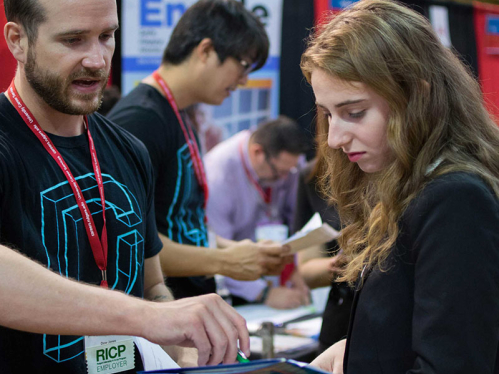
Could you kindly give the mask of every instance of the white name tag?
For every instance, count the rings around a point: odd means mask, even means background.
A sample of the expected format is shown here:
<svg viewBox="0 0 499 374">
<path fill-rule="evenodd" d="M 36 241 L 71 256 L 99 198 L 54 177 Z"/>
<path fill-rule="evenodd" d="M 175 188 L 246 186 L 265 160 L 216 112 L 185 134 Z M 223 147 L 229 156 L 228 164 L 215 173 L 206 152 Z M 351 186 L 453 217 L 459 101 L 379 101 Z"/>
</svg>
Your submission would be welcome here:
<svg viewBox="0 0 499 374">
<path fill-rule="evenodd" d="M 208 230 L 208 238 L 209 248 L 217 248 L 217 237 L 215 232 L 209 229 Z"/>
<path fill-rule="evenodd" d="M 134 369 L 135 365 L 134 348 L 133 337 L 127 336 L 85 336 L 85 354 L 88 374 L 112 374 Z"/>
<path fill-rule="evenodd" d="M 255 237 L 256 241 L 263 240 L 271 240 L 279 243 L 286 239 L 288 235 L 288 228 L 286 225 L 274 223 L 269 223 L 271 224 L 266 224 L 257 226 L 255 233 Z"/>
</svg>

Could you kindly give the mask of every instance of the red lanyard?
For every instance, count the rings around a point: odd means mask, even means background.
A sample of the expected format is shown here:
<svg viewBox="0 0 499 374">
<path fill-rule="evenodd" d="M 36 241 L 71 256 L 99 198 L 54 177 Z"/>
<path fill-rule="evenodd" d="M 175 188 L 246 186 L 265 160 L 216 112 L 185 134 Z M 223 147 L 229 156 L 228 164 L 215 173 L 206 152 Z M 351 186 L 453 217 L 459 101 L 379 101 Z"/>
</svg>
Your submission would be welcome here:
<svg viewBox="0 0 499 374">
<path fill-rule="evenodd" d="M 272 199 L 272 189 L 271 187 L 263 188 L 261 186 L 253 177 L 245 161 L 245 159 L 243 149 L 243 143 L 242 141 L 239 145 L 239 151 L 242 163 L 247 177 L 257 191 L 259 193 L 263 200 L 266 204 L 270 204 Z"/>
<path fill-rule="evenodd" d="M 36 136 L 64 173 L 71 187 L 82 216 L 86 231 L 96 263 L 102 273 L 101 287 L 107 288 L 107 260 L 108 250 L 105 208 L 104 187 L 100 167 L 95 148 L 88 126 L 88 121 L 85 116 L 85 124 L 87 131 L 94 172 L 100 194 L 103 216 L 103 226 L 101 238 L 99 241 L 94 221 L 80 188 L 68 167 L 63 158 L 50 139 L 39 125 L 18 94 L 13 80 L 7 92 L 9 95 L 13 105 L 24 120 L 27 125 Z"/>
<path fill-rule="evenodd" d="M 152 75 L 160 86 L 164 95 L 173 109 L 181 126 L 193 163 L 196 177 L 204 193 L 204 203 L 203 207 L 206 208 L 209 191 L 204 168 L 197 143 L 192 128 L 185 125 L 173 95 L 167 84 L 156 70 Z"/>
</svg>

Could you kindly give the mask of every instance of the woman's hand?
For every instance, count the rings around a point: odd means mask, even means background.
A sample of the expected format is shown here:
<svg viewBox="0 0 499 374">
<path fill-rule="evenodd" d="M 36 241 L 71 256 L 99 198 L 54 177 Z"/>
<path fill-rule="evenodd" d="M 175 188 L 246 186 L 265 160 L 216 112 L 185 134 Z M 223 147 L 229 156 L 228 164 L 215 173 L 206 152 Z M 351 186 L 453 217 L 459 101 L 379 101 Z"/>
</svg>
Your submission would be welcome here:
<svg viewBox="0 0 499 374">
<path fill-rule="evenodd" d="M 343 374 L 343 360 L 345 351 L 346 343 L 346 339 L 344 339 L 339 341 L 333 345 L 316 358 L 310 365 L 335 374 Z"/>
</svg>

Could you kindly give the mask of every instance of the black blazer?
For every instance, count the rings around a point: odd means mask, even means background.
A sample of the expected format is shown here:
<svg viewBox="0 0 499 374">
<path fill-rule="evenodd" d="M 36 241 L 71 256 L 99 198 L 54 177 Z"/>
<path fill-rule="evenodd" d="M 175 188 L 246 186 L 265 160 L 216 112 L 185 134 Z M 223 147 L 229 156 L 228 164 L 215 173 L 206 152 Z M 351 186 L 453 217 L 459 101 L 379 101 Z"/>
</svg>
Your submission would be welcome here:
<svg viewBox="0 0 499 374">
<path fill-rule="evenodd" d="M 445 374 L 476 374 L 499 373 L 497 362 L 499 335 L 499 203 L 496 197 L 478 176 L 465 173 L 451 173 L 432 180 L 411 203 L 399 223 L 400 234 L 383 270 L 376 268 L 364 275 L 364 285 L 355 295 L 344 360 L 345 374 L 400 374 L 404 373 Z"/>
</svg>

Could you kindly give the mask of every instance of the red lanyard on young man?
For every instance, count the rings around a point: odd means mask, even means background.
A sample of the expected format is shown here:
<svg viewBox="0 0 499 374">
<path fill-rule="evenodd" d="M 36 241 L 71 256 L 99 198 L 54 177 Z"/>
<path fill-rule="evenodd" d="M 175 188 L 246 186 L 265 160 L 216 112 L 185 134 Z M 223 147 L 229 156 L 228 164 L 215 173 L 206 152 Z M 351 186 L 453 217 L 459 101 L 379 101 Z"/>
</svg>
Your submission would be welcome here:
<svg viewBox="0 0 499 374">
<path fill-rule="evenodd" d="M 51 140 L 40 126 L 19 95 L 15 86 L 13 80 L 7 92 L 13 105 L 24 120 L 26 124 L 39 140 L 47 151 L 56 162 L 65 175 L 71 187 L 82 216 L 86 231 L 96 263 L 102 274 L 101 286 L 107 289 L 107 266 L 108 248 L 105 209 L 104 187 L 99 163 L 92 136 L 88 127 L 88 121 L 86 117 L 84 119 L 88 137 L 93 167 L 100 195 L 103 215 L 103 225 L 101 238 L 99 239 L 93 218 L 79 186 L 62 156 L 56 148 Z"/>
<path fill-rule="evenodd" d="M 252 175 L 246 163 L 245 156 L 243 150 L 243 141 L 239 145 L 239 150 L 241 161 L 247 177 L 253 186 L 261 196 L 265 204 L 270 204 L 272 199 L 272 188 L 270 187 L 263 188 L 255 179 Z"/>
<path fill-rule="evenodd" d="M 191 127 L 186 126 L 180 113 L 174 97 L 170 89 L 164 80 L 156 70 L 152 75 L 161 88 L 163 93 L 176 115 L 184 135 L 184 137 L 188 146 L 190 154 L 194 167 L 196 178 L 204 193 L 204 203 L 203 207 L 206 208 L 209 192 L 204 168 L 195 136 Z"/>
</svg>

